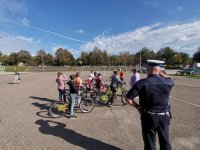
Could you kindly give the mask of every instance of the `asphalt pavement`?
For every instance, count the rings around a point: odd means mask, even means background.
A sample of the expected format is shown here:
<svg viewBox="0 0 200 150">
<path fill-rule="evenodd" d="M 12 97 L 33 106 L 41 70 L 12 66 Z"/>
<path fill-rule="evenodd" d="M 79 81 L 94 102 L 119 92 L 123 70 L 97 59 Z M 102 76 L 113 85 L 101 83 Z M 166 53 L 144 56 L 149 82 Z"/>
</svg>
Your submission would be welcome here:
<svg viewBox="0 0 200 150">
<path fill-rule="evenodd" d="M 91 150 L 116 150 L 120 149 L 127 150 L 143 150 L 143 144 L 140 123 L 140 115 L 135 109 L 128 105 L 124 106 L 117 98 L 115 106 L 110 108 L 105 106 L 97 105 L 91 113 L 84 113 L 76 112 L 77 119 L 72 120 L 66 117 L 58 118 L 53 118 L 48 114 L 48 110 L 51 103 L 58 99 L 58 94 L 57 88 L 55 80 L 57 72 L 52 73 L 35 73 L 21 74 L 22 79 L 20 84 L 12 84 L 13 79 L 13 75 L 8 75 L 0 76 L 0 137 L 1 135 L 0 146 L 0 150 L 59 150 L 63 149 L 70 150 L 80 150 L 84 149 Z M 173 76 L 175 79 L 175 86 L 172 91 L 170 97 L 170 102 L 173 114 L 170 127 L 170 139 L 173 149 L 182 150 L 198 150 L 200 146 L 200 100 L 200 80 L 177 76 Z M 108 83 L 111 72 L 103 72 L 103 80 Z M 89 72 L 81 72 L 81 77 L 86 80 Z M 125 80 L 129 81 L 131 73 L 125 73 Z M 75 72 L 66 72 L 67 76 Z M 145 73 L 140 76 L 146 77 Z M 127 83 L 126 89 L 130 88 Z M 157 149 L 159 147 L 158 140 L 157 142 Z"/>
</svg>

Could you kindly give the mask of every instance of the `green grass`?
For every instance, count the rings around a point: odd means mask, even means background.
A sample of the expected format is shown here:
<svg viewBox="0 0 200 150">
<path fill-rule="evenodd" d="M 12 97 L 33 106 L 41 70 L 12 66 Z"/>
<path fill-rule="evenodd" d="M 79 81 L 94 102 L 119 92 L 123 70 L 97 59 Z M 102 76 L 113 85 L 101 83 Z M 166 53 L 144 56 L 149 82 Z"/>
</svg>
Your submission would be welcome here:
<svg viewBox="0 0 200 150">
<path fill-rule="evenodd" d="M 21 72 L 26 71 L 27 67 L 28 66 L 5 66 L 5 71 L 8 72 L 16 72 L 14 71 Z"/>
<path fill-rule="evenodd" d="M 200 75 L 192 75 L 186 74 L 188 75 L 169 75 L 172 76 L 180 76 L 189 78 L 193 78 L 200 79 Z"/>
<path fill-rule="evenodd" d="M 184 75 L 189 78 L 193 78 L 200 79 L 200 75 Z"/>
</svg>

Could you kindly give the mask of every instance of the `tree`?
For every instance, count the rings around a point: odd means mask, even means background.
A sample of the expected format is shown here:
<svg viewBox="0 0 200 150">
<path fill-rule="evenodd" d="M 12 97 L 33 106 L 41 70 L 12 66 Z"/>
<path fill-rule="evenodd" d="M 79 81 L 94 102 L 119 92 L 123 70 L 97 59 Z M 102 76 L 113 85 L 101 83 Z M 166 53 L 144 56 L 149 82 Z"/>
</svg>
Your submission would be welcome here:
<svg viewBox="0 0 200 150">
<path fill-rule="evenodd" d="M 172 49 L 170 47 L 166 47 L 161 49 L 157 52 L 159 54 L 156 56 L 160 56 L 161 58 L 161 60 L 165 61 L 168 66 L 171 65 L 173 65 L 175 61 L 175 56 L 176 52 Z"/>
<path fill-rule="evenodd" d="M 12 53 L 10 53 L 8 60 L 8 64 L 11 65 L 17 65 L 18 63 L 18 54 L 14 52 Z"/>
<path fill-rule="evenodd" d="M 120 65 L 129 65 L 133 64 L 134 56 L 135 55 L 132 55 L 128 52 L 124 52 L 120 53 L 117 57 L 116 55 L 117 59 L 117 64 Z"/>
<path fill-rule="evenodd" d="M 89 53 L 88 58 L 90 66 L 91 65 L 97 65 L 98 66 L 99 65 L 103 65 L 104 63 L 104 55 L 103 55 L 104 53 L 107 58 L 106 54 L 101 51 L 98 47 L 94 47 L 93 51 Z"/>
<path fill-rule="evenodd" d="M 0 52 L 0 66 L 2 62 L 2 55 L 3 55 L 1 51 Z"/>
<path fill-rule="evenodd" d="M 26 50 L 22 50 L 18 52 L 17 55 L 18 59 L 17 57 L 18 62 L 21 62 L 26 65 L 31 65 L 32 61 L 32 58 L 30 52 Z"/>
<path fill-rule="evenodd" d="M 200 46 L 194 54 L 192 58 L 194 60 L 192 61 L 199 62 L 200 62 Z"/>
<path fill-rule="evenodd" d="M 140 58 L 140 54 L 141 56 L 141 65 L 147 64 L 146 63 L 148 59 L 153 59 L 157 56 L 156 55 L 153 50 L 151 50 L 145 47 L 144 47 L 140 50 L 141 51 L 135 54 L 136 59 L 135 57 L 135 63 L 138 64 L 139 64 Z"/>
<path fill-rule="evenodd" d="M 89 53 L 87 52 L 81 52 L 81 57 L 80 55 L 79 61 L 82 61 L 82 65 L 89 65 Z"/>
<path fill-rule="evenodd" d="M 186 65 L 190 63 L 191 61 L 190 56 L 189 58 L 189 54 L 181 52 L 182 53 L 176 53 L 175 56 L 175 62 L 174 63 L 178 65 Z"/>
<path fill-rule="evenodd" d="M 44 56 L 45 64 L 45 65 L 49 66 L 50 65 L 54 65 L 54 58 L 52 54 L 49 53 Z"/>
<path fill-rule="evenodd" d="M 41 65 L 44 66 L 45 65 L 45 61 L 44 56 L 45 58 L 46 52 L 42 49 L 41 49 L 37 52 L 35 60 L 37 65 Z"/>
<path fill-rule="evenodd" d="M 101 51 L 98 47 L 94 47 L 93 51 L 89 53 L 89 57 L 90 65 L 97 65 L 101 64 L 101 63 L 103 60 L 103 58 L 101 54 Z"/>
<path fill-rule="evenodd" d="M 119 58 L 117 55 L 113 55 L 111 56 L 110 57 L 111 65 L 114 66 L 119 65 L 119 61 L 120 63 Z"/>
<path fill-rule="evenodd" d="M 106 66 L 110 65 L 110 58 L 107 52 L 108 51 L 104 51 L 102 52 L 103 60 L 102 65 L 106 65 Z"/>
<path fill-rule="evenodd" d="M 56 65 L 62 66 L 67 65 L 74 65 L 75 64 L 75 60 L 73 56 L 70 51 L 60 48 L 58 48 L 55 54 Z"/>
<path fill-rule="evenodd" d="M 177 65 L 181 65 L 183 61 L 183 59 L 180 53 L 176 53 L 178 54 L 175 54 L 175 62 L 173 62 Z"/>
<path fill-rule="evenodd" d="M 3 65 L 9 65 L 9 56 L 7 55 L 3 55 L 0 57 L 1 59 L 1 61 Z"/>
<path fill-rule="evenodd" d="M 77 61 L 78 65 L 82 66 L 83 65 L 83 61 L 78 58 Z"/>
</svg>

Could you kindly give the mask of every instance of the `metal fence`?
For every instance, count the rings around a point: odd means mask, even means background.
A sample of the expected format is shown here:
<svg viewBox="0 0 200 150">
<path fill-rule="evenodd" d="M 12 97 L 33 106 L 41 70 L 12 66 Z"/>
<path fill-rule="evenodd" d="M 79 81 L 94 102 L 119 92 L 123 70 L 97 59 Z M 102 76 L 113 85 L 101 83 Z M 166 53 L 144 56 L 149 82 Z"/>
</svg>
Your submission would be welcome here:
<svg viewBox="0 0 200 150">
<path fill-rule="evenodd" d="M 5 66 L 0 66 L 0 72 L 5 72 Z"/>
<path fill-rule="evenodd" d="M 128 71 L 134 68 L 133 66 L 42 66 L 44 67 L 40 66 L 29 66 L 27 70 L 25 71 L 30 72 L 55 72 L 72 71 L 89 71 L 93 70 L 98 72 L 101 71 L 112 71 L 116 69 L 120 69 L 119 68 L 125 71 Z"/>
</svg>

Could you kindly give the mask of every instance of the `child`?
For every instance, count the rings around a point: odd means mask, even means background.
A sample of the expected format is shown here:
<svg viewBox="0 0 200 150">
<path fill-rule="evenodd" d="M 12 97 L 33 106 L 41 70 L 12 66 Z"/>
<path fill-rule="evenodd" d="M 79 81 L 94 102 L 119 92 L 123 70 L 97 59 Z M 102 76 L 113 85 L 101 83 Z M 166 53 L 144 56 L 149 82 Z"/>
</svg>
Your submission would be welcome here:
<svg viewBox="0 0 200 150">
<path fill-rule="evenodd" d="M 100 73 L 98 73 L 97 76 L 96 80 L 95 78 L 96 83 L 95 84 L 98 95 L 100 101 L 101 98 L 101 90 L 102 78 L 101 80 L 102 77 Z"/>
<path fill-rule="evenodd" d="M 65 103 L 66 101 L 65 88 L 65 84 L 67 80 L 67 77 L 60 72 L 58 72 L 57 76 L 58 76 L 56 80 L 57 84 L 58 84 L 59 98 L 60 101 L 64 100 Z"/>
<path fill-rule="evenodd" d="M 130 85 L 132 88 L 134 84 L 139 80 L 140 80 L 140 76 L 137 69 L 133 69 L 132 72 L 133 70 L 133 74 L 130 81 Z"/>
<path fill-rule="evenodd" d="M 70 81 L 67 82 L 68 86 L 69 86 L 70 94 L 70 119 L 73 119 L 77 117 L 74 115 L 74 110 L 75 102 L 77 94 L 77 90 L 76 89 L 73 81 L 75 77 L 75 75 L 70 75 Z"/>
<path fill-rule="evenodd" d="M 119 71 L 121 71 L 119 73 L 120 79 L 123 83 L 124 77 L 124 72 L 121 68 Z"/>
<path fill-rule="evenodd" d="M 18 72 L 15 72 L 14 77 L 14 84 L 17 84 L 15 83 L 19 84 L 19 80 L 21 80 L 20 75 Z"/>
<path fill-rule="evenodd" d="M 92 70 L 87 81 L 89 88 L 92 89 L 92 82 L 95 78 L 94 73 L 94 71 Z"/>
</svg>

